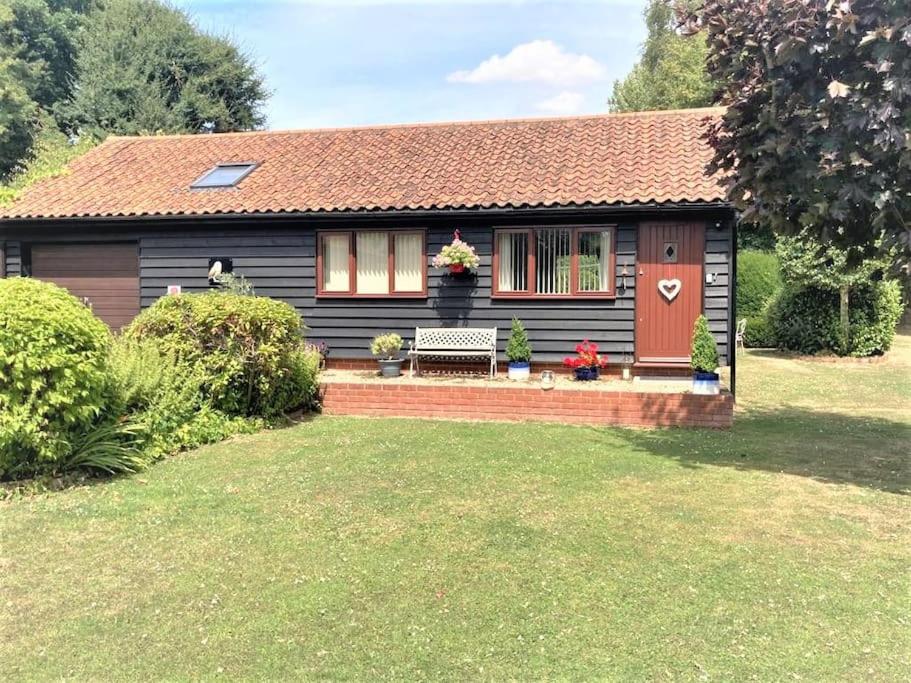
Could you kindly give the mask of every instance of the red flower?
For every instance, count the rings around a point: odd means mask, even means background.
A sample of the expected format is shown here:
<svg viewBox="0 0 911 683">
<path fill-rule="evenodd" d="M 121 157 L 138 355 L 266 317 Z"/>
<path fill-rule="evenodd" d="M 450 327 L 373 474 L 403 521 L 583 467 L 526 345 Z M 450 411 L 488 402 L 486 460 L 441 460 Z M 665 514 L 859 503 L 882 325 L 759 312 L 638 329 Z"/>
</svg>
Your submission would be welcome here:
<svg viewBox="0 0 911 683">
<path fill-rule="evenodd" d="M 600 356 L 598 352 L 599 348 L 597 344 L 590 342 L 587 339 L 575 346 L 577 357 L 568 357 L 564 359 L 563 364 L 568 367 L 572 368 L 593 367 L 607 367 L 607 359 Z"/>
</svg>

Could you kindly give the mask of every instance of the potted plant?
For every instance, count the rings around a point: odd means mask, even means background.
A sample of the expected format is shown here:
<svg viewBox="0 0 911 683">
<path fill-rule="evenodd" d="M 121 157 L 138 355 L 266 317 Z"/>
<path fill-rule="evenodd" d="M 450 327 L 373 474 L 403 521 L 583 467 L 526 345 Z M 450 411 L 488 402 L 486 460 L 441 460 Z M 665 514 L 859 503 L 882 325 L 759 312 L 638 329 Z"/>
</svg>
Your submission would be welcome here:
<svg viewBox="0 0 911 683">
<path fill-rule="evenodd" d="M 576 379 L 580 381 L 598 380 L 600 368 L 607 366 L 607 360 L 598 354 L 598 348 L 597 344 L 585 340 L 576 346 L 576 357 L 568 357 L 564 359 L 564 365 L 569 368 L 573 369 Z"/>
<path fill-rule="evenodd" d="M 448 245 L 444 246 L 431 262 L 434 268 L 448 268 L 450 273 L 458 274 L 479 266 L 480 260 L 473 247 L 460 239 L 460 232 L 456 229 L 453 241 Z"/>
<path fill-rule="evenodd" d="M 694 372 L 693 379 L 693 394 L 701 394 L 714 395 L 720 393 L 720 385 L 719 376 L 716 371 L 719 360 L 716 342 L 709 328 L 707 320 L 704 315 L 700 315 L 695 322 L 692 342 L 691 365 Z"/>
<path fill-rule="evenodd" d="M 388 333 L 375 337 L 372 341 L 370 349 L 373 355 L 377 357 L 381 375 L 384 377 L 396 377 L 401 375 L 401 367 L 403 360 L 397 356 L 403 345 L 403 341 L 400 335 L 393 333 Z"/>
<path fill-rule="evenodd" d="M 508 379 L 527 382 L 530 376 L 530 362 L 532 351 L 526 331 L 521 321 L 514 317 L 512 321 L 511 333 L 506 350 L 506 354 L 508 361 Z"/>
</svg>

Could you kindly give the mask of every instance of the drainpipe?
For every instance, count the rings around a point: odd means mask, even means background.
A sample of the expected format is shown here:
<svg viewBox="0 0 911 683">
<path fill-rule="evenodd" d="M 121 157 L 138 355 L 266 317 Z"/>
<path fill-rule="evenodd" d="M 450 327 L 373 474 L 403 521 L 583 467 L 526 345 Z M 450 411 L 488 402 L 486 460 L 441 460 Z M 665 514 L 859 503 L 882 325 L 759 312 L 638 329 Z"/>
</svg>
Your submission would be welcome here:
<svg viewBox="0 0 911 683">
<path fill-rule="evenodd" d="M 730 220 L 731 230 L 731 263 L 729 268 L 728 303 L 728 357 L 730 368 L 730 391 L 736 403 L 736 361 L 737 357 L 736 336 L 736 313 L 735 309 L 736 297 L 737 263 L 738 242 L 737 238 L 738 224 L 736 218 Z"/>
</svg>

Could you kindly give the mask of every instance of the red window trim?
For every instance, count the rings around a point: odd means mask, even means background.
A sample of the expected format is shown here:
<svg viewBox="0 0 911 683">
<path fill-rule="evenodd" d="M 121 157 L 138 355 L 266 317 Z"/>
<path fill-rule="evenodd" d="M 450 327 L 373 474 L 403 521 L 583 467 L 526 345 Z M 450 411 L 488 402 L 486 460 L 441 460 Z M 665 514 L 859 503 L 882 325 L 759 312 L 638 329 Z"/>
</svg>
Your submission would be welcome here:
<svg viewBox="0 0 911 683">
<path fill-rule="evenodd" d="M 332 230 L 320 231 L 316 233 L 317 246 L 316 250 L 317 294 L 317 298 L 354 298 L 375 299 L 398 298 L 427 298 L 427 268 L 426 229 L 393 230 L 366 229 L 368 230 Z M 389 292 L 378 294 L 361 294 L 356 291 L 357 283 L 356 236 L 360 233 L 381 233 L 387 235 Z M 421 239 L 421 270 L 422 286 L 421 290 L 407 291 L 394 291 L 395 271 L 395 235 L 419 235 Z M 324 291 L 323 251 L 323 238 L 328 235 L 346 235 L 348 239 L 349 288 L 345 291 Z"/>
<path fill-rule="evenodd" d="M 494 230 L 493 243 L 492 276 L 492 298 L 567 300 L 568 299 L 616 299 L 616 225 L 605 225 L 580 227 L 574 226 L 556 225 L 518 228 L 499 228 Z M 535 292 L 536 244 L 535 230 L 550 228 L 571 229 L 570 278 L 571 292 L 566 294 L 543 294 Z M 584 233 L 611 232 L 611 248 L 609 256 L 608 268 L 612 276 L 609 280 L 611 286 L 609 290 L 592 292 L 579 290 L 579 236 Z M 501 292 L 498 287 L 499 277 L 499 235 L 505 233 L 524 233 L 528 235 L 527 274 L 527 289 L 522 291 L 514 291 Z"/>
</svg>

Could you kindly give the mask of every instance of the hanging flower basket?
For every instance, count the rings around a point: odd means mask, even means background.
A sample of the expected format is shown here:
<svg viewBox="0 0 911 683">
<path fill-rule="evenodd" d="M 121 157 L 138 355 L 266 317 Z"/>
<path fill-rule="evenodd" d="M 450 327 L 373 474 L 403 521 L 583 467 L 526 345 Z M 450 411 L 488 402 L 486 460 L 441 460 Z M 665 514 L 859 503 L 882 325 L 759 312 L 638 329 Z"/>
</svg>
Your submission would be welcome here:
<svg viewBox="0 0 911 683">
<path fill-rule="evenodd" d="M 460 232 L 456 229 L 453 241 L 448 245 L 444 246 L 432 261 L 433 268 L 447 268 L 451 274 L 462 274 L 471 269 L 475 269 L 479 266 L 480 260 L 473 247 L 460 239 Z"/>
</svg>

